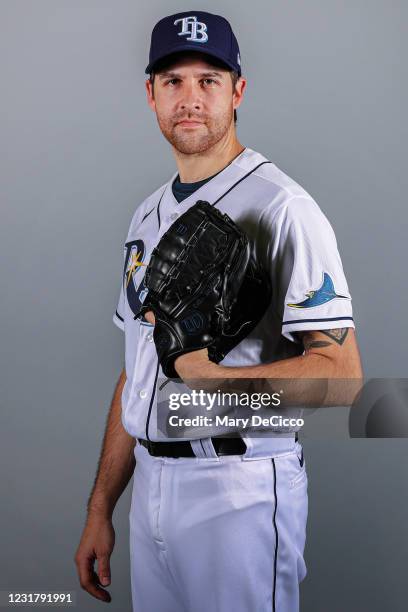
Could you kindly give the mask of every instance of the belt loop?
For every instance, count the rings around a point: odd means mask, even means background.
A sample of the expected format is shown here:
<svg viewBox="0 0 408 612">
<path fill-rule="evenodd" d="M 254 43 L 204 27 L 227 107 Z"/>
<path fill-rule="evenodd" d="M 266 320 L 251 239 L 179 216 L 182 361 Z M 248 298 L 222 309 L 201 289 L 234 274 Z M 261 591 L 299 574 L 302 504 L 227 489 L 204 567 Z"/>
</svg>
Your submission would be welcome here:
<svg viewBox="0 0 408 612">
<path fill-rule="evenodd" d="M 211 437 L 207 437 L 209 438 L 204 438 L 190 441 L 191 446 L 196 457 L 207 458 L 213 458 L 220 462 L 220 460 L 216 452 L 212 443 Z"/>
<path fill-rule="evenodd" d="M 202 444 L 200 439 L 196 440 L 194 440 L 190 441 L 190 444 L 196 457 L 203 458 L 207 457 L 206 456 L 205 450 Z"/>
</svg>

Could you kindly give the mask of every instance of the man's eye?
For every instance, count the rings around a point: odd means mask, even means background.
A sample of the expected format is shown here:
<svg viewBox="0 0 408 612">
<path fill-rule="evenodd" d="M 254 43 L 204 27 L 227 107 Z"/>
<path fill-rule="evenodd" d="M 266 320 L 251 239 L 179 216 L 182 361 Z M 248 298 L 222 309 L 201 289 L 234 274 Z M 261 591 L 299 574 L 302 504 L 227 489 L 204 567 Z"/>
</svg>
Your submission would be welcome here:
<svg viewBox="0 0 408 612">
<path fill-rule="evenodd" d="M 172 85 L 177 83 L 178 81 L 179 83 L 179 79 L 177 78 L 172 78 L 174 79 L 169 79 L 171 80 L 167 81 L 167 84 L 172 84 Z"/>
<path fill-rule="evenodd" d="M 203 79 L 203 82 L 207 84 L 212 84 L 217 82 L 214 79 L 210 78 L 205 78 L 207 79 Z"/>
</svg>

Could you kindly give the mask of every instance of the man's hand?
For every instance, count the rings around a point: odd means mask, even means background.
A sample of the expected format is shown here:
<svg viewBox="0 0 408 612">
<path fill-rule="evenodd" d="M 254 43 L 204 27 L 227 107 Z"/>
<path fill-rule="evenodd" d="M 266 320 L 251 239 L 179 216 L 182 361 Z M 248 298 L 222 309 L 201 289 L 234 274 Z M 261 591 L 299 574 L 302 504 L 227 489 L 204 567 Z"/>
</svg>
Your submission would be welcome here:
<svg viewBox="0 0 408 612">
<path fill-rule="evenodd" d="M 90 515 L 83 531 L 82 537 L 75 556 L 75 561 L 81 587 L 90 594 L 101 601 L 110 602 L 111 597 L 108 591 L 100 587 L 100 585 L 106 586 L 110 584 L 111 577 L 110 566 L 110 557 L 114 547 L 115 539 L 115 533 L 111 519 L 97 515 Z M 96 559 L 98 563 L 97 574 L 94 569 L 94 563 Z"/>
<path fill-rule="evenodd" d="M 121 397 L 127 378 L 125 368 L 123 368 L 114 392 L 108 417 L 96 476 L 92 491 L 87 503 L 87 514 L 86 521 L 74 559 L 76 564 L 81 587 L 94 597 L 102 601 L 111 602 L 110 593 L 101 587 L 110 584 L 110 556 L 114 547 L 115 539 L 115 534 L 112 522 L 112 516 L 116 503 L 133 475 L 136 463 L 134 452 L 136 440 L 124 429 L 121 419 L 122 410 Z M 97 574 L 94 569 L 95 559 L 98 563 Z"/>
<path fill-rule="evenodd" d="M 148 311 L 145 315 L 145 319 L 150 323 L 153 325 L 155 325 L 155 317 L 153 312 L 152 311 Z"/>
</svg>

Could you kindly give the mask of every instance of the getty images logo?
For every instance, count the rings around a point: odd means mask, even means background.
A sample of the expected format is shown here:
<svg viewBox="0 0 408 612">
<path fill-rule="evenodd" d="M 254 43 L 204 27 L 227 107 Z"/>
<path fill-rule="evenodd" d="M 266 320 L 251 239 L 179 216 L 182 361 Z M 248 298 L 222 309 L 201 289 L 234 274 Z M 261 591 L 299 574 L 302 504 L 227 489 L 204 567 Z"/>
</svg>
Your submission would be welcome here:
<svg viewBox="0 0 408 612">
<path fill-rule="evenodd" d="M 207 28 L 206 24 L 202 22 L 198 22 L 196 16 L 187 16 L 189 17 L 180 18 L 174 21 L 174 26 L 181 22 L 182 28 L 181 32 L 177 32 L 179 36 L 187 36 L 187 40 L 202 43 L 208 42 Z"/>
</svg>

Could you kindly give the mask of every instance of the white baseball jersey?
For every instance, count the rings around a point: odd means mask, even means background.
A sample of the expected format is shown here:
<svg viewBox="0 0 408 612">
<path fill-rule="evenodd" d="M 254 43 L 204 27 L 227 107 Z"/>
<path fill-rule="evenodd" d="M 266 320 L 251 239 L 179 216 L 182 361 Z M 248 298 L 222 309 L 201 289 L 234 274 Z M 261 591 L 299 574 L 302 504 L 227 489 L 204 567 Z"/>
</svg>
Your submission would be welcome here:
<svg viewBox="0 0 408 612">
<path fill-rule="evenodd" d="M 244 366 L 271 362 L 302 354 L 303 346 L 294 332 L 301 330 L 320 330 L 333 328 L 354 327 L 351 299 L 333 230 L 328 220 L 312 197 L 297 183 L 259 153 L 247 148 L 225 168 L 191 195 L 178 203 L 172 192 L 172 184 L 177 174 L 145 200 L 134 213 L 124 247 L 124 264 L 119 299 L 113 321 L 125 334 L 125 365 L 127 378 L 122 394 L 122 422 L 128 433 L 134 437 L 154 440 L 166 440 L 157 432 L 155 415 L 158 378 L 163 378 L 153 339 L 153 326 L 143 320 L 134 318 L 147 292 L 144 283 L 144 273 L 152 251 L 163 234 L 176 219 L 198 200 L 206 200 L 231 217 L 249 235 L 254 255 L 270 274 L 273 294 L 271 303 L 263 318 L 251 334 L 229 353 L 221 363 L 227 366 Z M 249 446 L 255 443 L 244 438 Z"/>
</svg>

